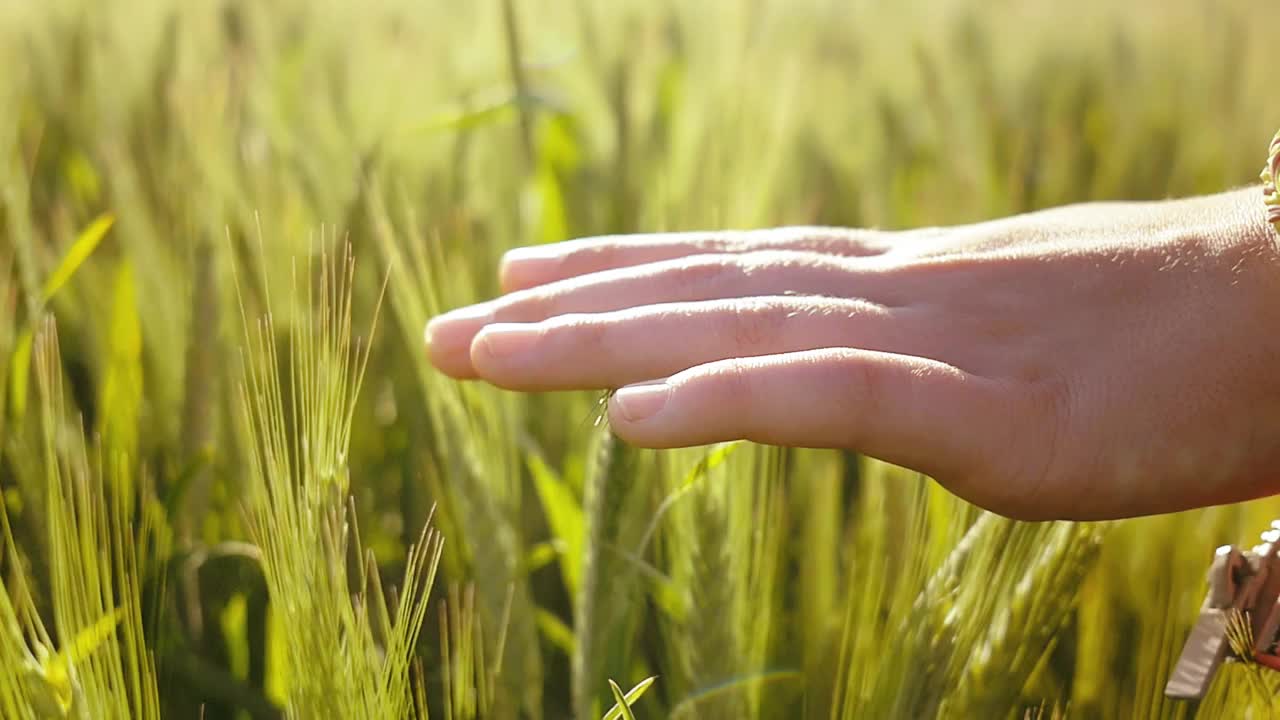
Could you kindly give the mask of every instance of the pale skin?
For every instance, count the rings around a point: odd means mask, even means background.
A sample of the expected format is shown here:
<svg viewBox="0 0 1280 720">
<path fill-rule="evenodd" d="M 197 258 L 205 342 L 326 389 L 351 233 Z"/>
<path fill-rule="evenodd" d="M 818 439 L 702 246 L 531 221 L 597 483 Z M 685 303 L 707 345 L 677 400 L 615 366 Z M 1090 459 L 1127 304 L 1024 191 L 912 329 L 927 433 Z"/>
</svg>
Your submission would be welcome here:
<svg viewBox="0 0 1280 720">
<path fill-rule="evenodd" d="M 608 403 L 613 432 L 636 446 L 666 448 L 742 439 L 777 445 L 850 449 L 927 473 L 958 495 L 995 512 L 1023 519 L 1104 519 L 1173 511 L 1280 493 L 1280 242 L 1265 221 L 1260 192 L 1255 188 L 1211 196 L 1162 202 L 1084 204 L 964 226 L 893 232 L 816 228 L 600 237 L 512 251 L 500 267 L 504 296 L 434 318 L 426 330 L 432 363 L 449 375 L 524 391 L 619 388 Z"/>
</svg>

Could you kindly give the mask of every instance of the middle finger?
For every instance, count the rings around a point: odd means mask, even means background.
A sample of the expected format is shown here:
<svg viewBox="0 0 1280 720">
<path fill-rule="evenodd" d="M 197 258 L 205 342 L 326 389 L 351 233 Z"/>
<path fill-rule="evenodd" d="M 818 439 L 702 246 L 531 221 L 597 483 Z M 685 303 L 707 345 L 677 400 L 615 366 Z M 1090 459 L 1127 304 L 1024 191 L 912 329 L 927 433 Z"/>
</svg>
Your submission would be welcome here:
<svg viewBox="0 0 1280 720">
<path fill-rule="evenodd" d="M 608 313 L 562 316 L 536 324 L 494 324 L 480 331 L 470 349 L 472 364 L 481 378 L 505 388 L 530 391 L 609 388 L 668 376 L 701 364 L 729 358 L 752 357 L 834 347 L 847 347 L 940 359 L 949 354 L 949 333 L 929 316 L 914 308 L 891 309 L 862 300 L 786 296 L 654 305 Z"/>
</svg>

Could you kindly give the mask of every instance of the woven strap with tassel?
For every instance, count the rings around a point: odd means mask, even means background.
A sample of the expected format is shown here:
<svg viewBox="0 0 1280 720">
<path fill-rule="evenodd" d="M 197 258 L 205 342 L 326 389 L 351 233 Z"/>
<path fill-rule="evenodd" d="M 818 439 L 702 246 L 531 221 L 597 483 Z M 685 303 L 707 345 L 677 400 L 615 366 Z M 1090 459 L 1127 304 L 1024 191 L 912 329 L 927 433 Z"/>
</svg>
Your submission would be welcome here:
<svg viewBox="0 0 1280 720">
<path fill-rule="evenodd" d="M 1268 160 L 1259 177 L 1263 183 L 1264 201 L 1267 207 L 1267 219 L 1280 234 L 1280 190 L 1278 186 L 1280 182 L 1280 133 L 1279 131 L 1270 143 Z"/>
</svg>

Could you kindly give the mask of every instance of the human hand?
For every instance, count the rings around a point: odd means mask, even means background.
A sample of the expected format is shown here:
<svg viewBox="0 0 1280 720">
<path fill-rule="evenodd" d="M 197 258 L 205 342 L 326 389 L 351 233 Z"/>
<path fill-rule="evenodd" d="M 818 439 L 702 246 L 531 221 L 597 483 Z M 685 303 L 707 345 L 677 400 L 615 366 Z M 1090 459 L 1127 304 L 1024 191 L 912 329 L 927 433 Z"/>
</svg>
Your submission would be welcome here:
<svg viewBox="0 0 1280 720">
<path fill-rule="evenodd" d="M 985 508 L 1023 519 L 1124 517 L 1236 501 L 1280 490 L 1280 258 L 1255 189 L 1181 201 L 1078 205 L 961 227 L 885 232 L 817 228 L 604 237 L 512 251 L 502 262 L 503 297 L 433 318 L 426 331 L 431 359 L 445 373 L 518 390 L 620 388 L 608 403 L 612 430 L 636 446 L 673 447 L 741 439 L 781 445 L 847 448 L 928 473 L 955 493 Z"/>
</svg>

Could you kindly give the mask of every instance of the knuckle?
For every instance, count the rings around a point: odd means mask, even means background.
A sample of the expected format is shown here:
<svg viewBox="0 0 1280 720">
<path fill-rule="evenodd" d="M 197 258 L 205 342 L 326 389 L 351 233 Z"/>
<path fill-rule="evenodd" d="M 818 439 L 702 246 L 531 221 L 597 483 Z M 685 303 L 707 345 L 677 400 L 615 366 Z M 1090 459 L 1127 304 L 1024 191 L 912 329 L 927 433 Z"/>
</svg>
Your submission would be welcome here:
<svg viewBox="0 0 1280 720">
<path fill-rule="evenodd" d="M 494 320 L 498 322 L 528 322 L 541 320 L 555 315 L 554 310 L 555 301 L 553 297 L 541 290 L 530 290 L 513 293 L 494 310 Z"/>
<path fill-rule="evenodd" d="M 733 304 L 731 311 L 723 318 L 722 338 L 736 347 L 746 349 L 755 349 L 774 345 L 784 331 L 788 316 L 786 308 L 773 303 L 758 301 L 744 301 Z"/>
<path fill-rule="evenodd" d="M 724 399 L 728 401 L 749 397 L 752 389 L 748 373 L 743 362 L 736 360 L 732 360 L 725 363 L 716 370 L 718 391 Z"/>
<path fill-rule="evenodd" d="M 1013 448 L 1012 452 L 990 453 L 982 469 L 989 475 L 983 480 L 991 487 L 999 489 L 991 509 L 1013 518 L 1023 520 L 1057 519 L 1072 514 L 1070 509 L 1083 503 L 1079 496 L 1085 488 L 1074 480 L 1081 470 L 1065 460 L 1064 440 L 1071 399 L 1071 387 L 1065 379 L 1054 376 L 1044 376 L 1033 382 L 1017 382 L 1019 407 L 1013 408 L 1020 421 L 1008 423 L 1006 448 Z"/>
<path fill-rule="evenodd" d="M 873 420 L 881 412 L 883 399 L 885 395 L 884 379 L 872 364 L 866 362 L 849 351 L 840 351 L 833 357 L 837 386 L 832 390 L 837 390 L 845 405 L 845 415 L 851 418 L 867 418 Z"/>
<path fill-rule="evenodd" d="M 602 322 L 598 317 L 585 313 L 569 313 L 558 317 L 550 324 L 548 334 L 557 335 L 562 335 L 574 345 L 591 349 L 607 348 L 612 344 L 609 340 L 610 326 L 607 322 Z"/>
<path fill-rule="evenodd" d="M 694 383 L 702 386 L 704 397 L 699 400 L 702 404 L 719 409 L 719 415 L 726 419 L 733 419 L 737 426 L 747 417 L 753 391 L 751 379 L 745 363 L 737 358 L 714 363 L 706 367 L 705 371 L 699 373 L 692 379 Z"/>
<path fill-rule="evenodd" d="M 1030 421 L 1023 427 L 1034 436 L 1028 446 L 1037 450 L 1038 459 L 1028 464 L 1042 478 L 1048 478 L 1058 471 L 1064 436 L 1064 428 L 1070 414 L 1072 392 L 1069 383 L 1063 378 L 1053 375 L 1042 375 L 1038 380 L 1032 383 L 1026 396 Z"/>
<path fill-rule="evenodd" d="M 717 255 L 697 256 L 679 261 L 675 268 L 673 280 L 683 285 L 701 286 L 718 284 L 727 278 L 731 272 L 735 270 L 737 262 L 735 256 Z"/>
<path fill-rule="evenodd" d="M 783 293 L 836 297 L 842 297 L 847 293 L 851 267 L 847 258 L 813 252 L 809 250 L 791 248 L 758 250 L 738 255 L 740 271 L 744 276 L 760 276 L 774 279 L 769 285 L 776 285 L 778 280 L 785 280 L 784 286 L 791 288 Z"/>
</svg>

